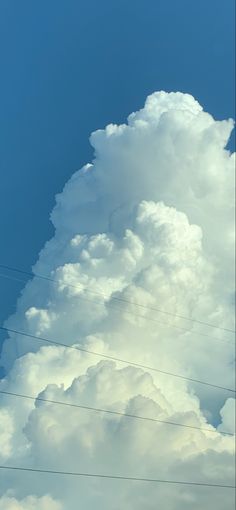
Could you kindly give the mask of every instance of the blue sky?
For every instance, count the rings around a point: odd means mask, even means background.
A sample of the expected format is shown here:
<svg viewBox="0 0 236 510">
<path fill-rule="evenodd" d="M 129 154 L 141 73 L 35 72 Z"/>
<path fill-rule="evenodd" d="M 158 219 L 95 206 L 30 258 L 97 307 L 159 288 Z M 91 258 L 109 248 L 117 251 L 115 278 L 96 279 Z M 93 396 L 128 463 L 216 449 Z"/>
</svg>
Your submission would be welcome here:
<svg viewBox="0 0 236 510">
<path fill-rule="evenodd" d="M 39 250 L 52 233 L 49 215 L 54 203 L 54 198 L 74 170 L 91 160 L 92 153 L 88 141 L 89 133 L 111 122 L 122 123 L 129 113 L 140 108 L 148 94 L 156 90 L 179 91 L 192 93 L 203 107 L 218 119 L 234 117 L 233 48 L 234 0 L 199 0 L 195 2 L 187 0 L 172 1 L 160 0 L 113 0 L 55 0 L 35 2 L 28 0 L 2 0 L 0 4 L 1 98 L 1 193 L 0 197 L 1 247 L 0 262 L 29 270 L 37 258 Z M 0 316 L 1 322 L 13 309 L 21 287 L 19 282 L 1 279 L 1 299 Z"/>
</svg>

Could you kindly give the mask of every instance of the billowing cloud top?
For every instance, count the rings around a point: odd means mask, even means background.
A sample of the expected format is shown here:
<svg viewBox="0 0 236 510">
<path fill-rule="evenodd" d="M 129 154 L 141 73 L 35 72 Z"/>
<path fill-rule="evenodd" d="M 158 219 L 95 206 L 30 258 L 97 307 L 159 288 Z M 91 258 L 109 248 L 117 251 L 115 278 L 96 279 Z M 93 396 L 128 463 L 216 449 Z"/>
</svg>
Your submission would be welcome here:
<svg viewBox="0 0 236 510">
<path fill-rule="evenodd" d="M 232 335 L 224 329 L 233 329 L 233 185 L 234 157 L 225 148 L 233 126 L 232 120 L 217 122 L 189 94 L 157 92 L 148 97 L 143 109 L 129 116 L 128 123 L 120 126 L 112 124 L 90 135 L 95 154 L 93 162 L 75 173 L 57 198 L 51 218 L 55 228 L 55 235 L 44 247 L 34 268 L 35 274 L 49 276 L 48 281 L 34 277 L 26 286 L 18 302 L 16 314 L 8 319 L 7 327 L 85 349 L 187 377 L 183 379 L 95 356 L 88 353 L 58 345 L 50 345 L 11 332 L 4 345 L 1 359 L 7 375 L 0 385 L 1 390 L 54 400 L 106 409 L 185 424 L 185 428 L 58 405 L 52 403 L 1 395 L 0 426 L 0 450 L 1 464 L 61 470 L 226 484 L 233 484 L 233 437 L 224 435 L 221 431 L 233 432 L 234 400 L 231 393 L 208 386 L 191 383 L 188 379 L 198 379 L 229 388 L 234 386 L 233 360 L 234 350 Z M 230 510 L 234 501 L 231 490 L 160 484 L 147 485 L 110 480 L 84 480 L 40 474 L 1 472 L 1 489 L 0 509 L 13 510 L 142 509 L 166 508 L 173 510 L 214 508 Z M 216 326 L 215 328 L 182 317 L 196 319 Z"/>
</svg>

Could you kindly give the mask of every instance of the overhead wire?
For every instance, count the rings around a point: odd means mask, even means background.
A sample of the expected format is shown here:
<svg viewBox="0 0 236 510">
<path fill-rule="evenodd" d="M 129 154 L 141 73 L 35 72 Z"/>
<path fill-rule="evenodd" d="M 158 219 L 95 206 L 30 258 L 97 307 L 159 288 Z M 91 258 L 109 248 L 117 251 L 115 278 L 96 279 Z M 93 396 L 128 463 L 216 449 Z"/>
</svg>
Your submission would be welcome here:
<svg viewBox="0 0 236 510">
<path fill-rule="evenodd" d="M 172 328 L 188 333 L 208 338 L 225 343 L 232 344 L 233 346 L 233 341 L 229 339 L 221 338 L 213 336 L 203 332 L 197 331 L 193 331 L 187 328 L 166 322 L 161 321 L 152 317 L 148 317 L 143 315 L 138 314 L 130 310 L 126 310 L 119 308 L 112 303 L 108 302 L 105 302 L 106 305 L 115 310 L 130 315 L 149 321 L 154 322 L 158 324 L 163 326 Z M 76 295 L 77 299 L 90 302 L 94 304 L 104 305 L 104 303 L 102 302 L 95 301 L 83 295 Z M 0 274 L 0 277 L 21 282 L 27 283 L 26 281 L 19 278 L 14 277 L 11 275 Z M 38 276 L 36 277 L 40 278 L 58 283 L 60 283 L 58 280 L 50 279 L 46 277 Z M 66 284 L 66 286 L 77 288 L 79 287 L 71 284 Z M 112 299 L 123 301 L 123 299 L 119 298 L 112 297 Z M 128 301 L 124 302 L 134 305 L 136 304 Z M 86 288 L 86 292 L 94 292 L 87 289 Z M 148 308 L 143 305 L 144 308 Z M 101 294 L 103 297 L 105 295 Z"/>
<path fill-rule="evenodd" d="M 236 390 L 226 387 L 198 379 L 192 378 L 171 372 L 162 370 L 155 367 L 153 367 L 136 362 L 130 361 L 106 354 L 96 352 L 77 345 L 70 345 L 40 336 L 38 336 L 28 333 L 17 330 L 12 328 L 0 326 L 0 330 L 17 334 L 39 341 L 45 342 L 66 348 L 77 350 L 85 353 L 94 355 L 102 358 L 107 359 L 118 362 L 144 369 L 153 371 L 158 373 L 176 378 L 211 387 L 234 393 L 236 393 Z"/>
<path fill-rule="evenodd" d="M 21 466 L 14 466 L 0 465 L 0 469 L 7 470 L 12 470 L 29 472 L 60 475 L 78 477 L 99 478 L 104 479 L 123 480 L 141 482 L 175 484 L 206 487 L 217 488 L 231 489 L 235 489 L 235 485 L 230 485 L 218 483 L 211 483 L 190 481 L 176 480 L 172 480 L 152 478 L 135 477 L 129 476 L 117 475 L 94 473 L 79 472 L 69 471 L 62 471 L 49 469 L 29 468 Z"/>
<path fill-rule="evenodd" d="M 122 297 L 112 296 L 112 300 L 123 302 L 146 309 L 169 315 L 178 318 L 210 327 L 235 334 L 235 330 L 227 328 L 210 323 L 197 319 L 188 317 L 168 311 L 154 307 L 131 301 L 126 299 Z M 60 283 L 60 280 L 44 275 L 38 274 L 31 271 L 27 271 L 11 266 L 3 264 L 0 264 L 0 268 L 5 269 L 24 274 L 28 276 L 46 280 L 52 282 Z M 107 297 L 104 293 L 87 289 L 88 292 L 95 294 L 101 295 L 106 298 Z M 66 286 L 77 288 L 77 289 L 83 285 L 75 285 L 67 282 Z"/>
<path fill-rule="evenodd" d="M 185 428 L 198 430 L 211 433 L 216 433 L 228 436 L 234 436 L 232 432 L 218 430 L 213 428 L 213 429 L 176 422 L 154 418 L 155 417 L 142 416 L 134 414 L 112 410 L 104 409 L 69 402 L 65 402 L 52 399 L 44 398 L 44 397 L 28 395 L 9 391 L 4 390 L 0 390 L 0 394 L 8 396 L 12 396 L 25 399 L 42 402 L 58 405 L 81 409 L 91 411 L 125 417 L 129 418 L 134 419 L 158 423 L 172 426 L 176 426 Z"/>
</svg>

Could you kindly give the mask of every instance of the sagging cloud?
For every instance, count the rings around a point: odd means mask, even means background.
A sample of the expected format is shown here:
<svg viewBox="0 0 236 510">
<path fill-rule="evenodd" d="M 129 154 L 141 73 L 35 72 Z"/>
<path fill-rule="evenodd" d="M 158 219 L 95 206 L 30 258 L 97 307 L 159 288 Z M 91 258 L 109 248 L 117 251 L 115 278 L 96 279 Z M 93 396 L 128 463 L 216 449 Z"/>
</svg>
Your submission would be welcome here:
<svg viewBox="0 0 236 510">
<path fill-rule="evenodd" d="M 58 198 L 51 217 L 56 233 L 42 250 L 34 270 L 36 274 L 48 275 L 54 281 L 35 278 L 27 284 L 18 302 L 16 314 L 8 319 L 6 326 L 73 346 L 80 345 L 85 349 L 228 387 L 234 386 L 234 345 L 230 333 L 179 318 L 196 318 L 223 328 L 232 328 L 234 314 L 232 306 L 233 286 L 233 187 L 234 157 L 225 148 L 233 126 L 232 120 L 217 122 L 188 94 L 158 92 L 148 97 L 143 109 L 129 116 L 127 124 L 109 126 L 92 134 L 91 143 L 94 148 L 94 160 L 73 175 Z M 221 434 L 223 430 L 233 431 L 233 403 L 232 394 L 136 367 L 101 359 L 85 352 L 54 345 L 48 345 L 11 333 L 3 346 L 2 361 L 7 375 L 0 385 L 0 389 L 70 403 L 75 403 L 191 425 L 210 431 L 179 427 L 56 405 L 52 403 L 1 396 L 0 455 L 2 464 L 158 478 L 231 484 L 233 480 L 234 462 L 234 438 Z M 183 486 L 147 486 L 110 481 L 60 479 L 50 476 L 9 472 L 1 478 L 0 487 L 4 509 L 62 510 L 93 509 L 156 509 L 157 505 L 173 510 L 232 507 L 233 496 L 230 491 Z M 156 310 L 168 311 L 171 315 L 161 313 Z"/>
</svg>

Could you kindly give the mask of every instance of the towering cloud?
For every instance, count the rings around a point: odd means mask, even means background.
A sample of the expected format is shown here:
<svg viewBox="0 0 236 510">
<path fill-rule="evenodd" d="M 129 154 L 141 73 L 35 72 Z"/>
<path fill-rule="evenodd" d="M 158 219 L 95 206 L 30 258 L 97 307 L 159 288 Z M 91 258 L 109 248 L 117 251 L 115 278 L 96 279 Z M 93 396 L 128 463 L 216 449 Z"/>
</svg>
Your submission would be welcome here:
<svg viewBox="0 0 236 510">
<path fill-rule="evenodd" d="M 94 354 L 10 333 L 4 344 L 1 358 L 7 375 L 0 385 L 1 390 L 154 418 L 193 426 L 197 428 L 181 427 L 43 402 L 1 395 L 0 442 L 1 464 L 50 469 L 225 484 L 233 484 L 234 456 L 234 438 L 223 434 L 223 430 L 233 431 L 233 393 L 189 381 L 194 378 L 229 388 L 234 386 L 234 347 L 232 334 L 224 329 L 233 329 L 233 185 L 234 157 L 225 148 L 233 126 L 232 120 L 217 122 L 188 94 L 158 92 L 148 97 L 143 109 L 130 115 L 126 125 L 111 125 L 92 134 L 90 139 L 95 152 L 93 162 L 74 174 L 57 199 L 51 218 L 55 228 L 55 235 L 44 247 L 34 268 L 34 273 L 49 276 L 48 280 L 35 277 L 27 284 L 18 302 L 16 314 L 8 319 L 7 327 L 76 347 L 147 366 L 156 367 L 160 372 L 99 357 Z M 1 492 L 0 509 L 14 510 L 143 509 L 167 508 L 173 510 L 213 508 L 231 510 L 234 492 L 227 489 L 108 480 L 78 479 L 51 475 L 9 472 L 1 474 L 0 488 Z M 162 371 L 182 375 L 188 379 L 164 375 Z M 217 326 L 211 327 L 198 321 Z"/>
</svg>

